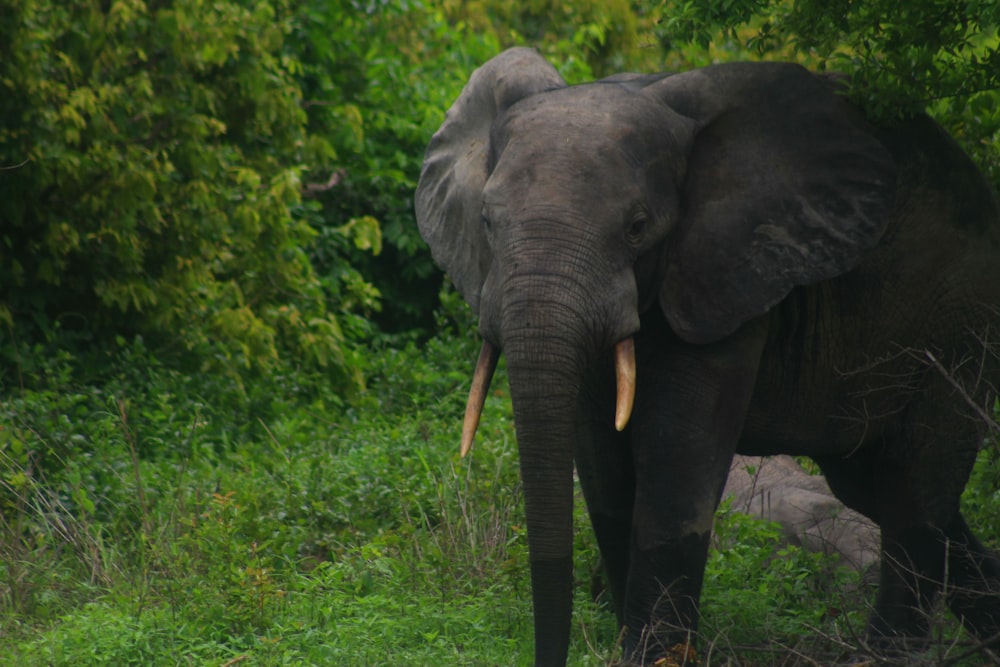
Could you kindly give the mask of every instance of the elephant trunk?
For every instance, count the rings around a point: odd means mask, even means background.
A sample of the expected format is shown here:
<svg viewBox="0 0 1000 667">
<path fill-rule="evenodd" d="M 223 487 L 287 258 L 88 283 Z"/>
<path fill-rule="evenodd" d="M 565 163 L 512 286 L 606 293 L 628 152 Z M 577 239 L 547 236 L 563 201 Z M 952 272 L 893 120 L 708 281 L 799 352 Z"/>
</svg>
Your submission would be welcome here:
<svg viewBox="0 0 1000 667">
<path fill-rule="evenodd" d="M 603 331 L 595 320 L 593 308 L 573 306 L 587 303 L 583 297 L 575 301 L 573 290 L 554 280 L 541 291 L 535 276 L 531 298 L 507 300 L 502 311 L 501 329 L 512 398 L 526 510 L 536 641 L 536 665 L 565 665 L 569 641 L 572 605 L 573 495 L 573 458 L 576 436 L 578 401 L 582 379 L 588 363 L 609 343 L 601 338 Z M 623 424 L 630 410 L 634 383 L 634 362 L 630 346 L 624 344 L 620 357 L 626 360 L 622 374 L 626 386 L 616 418 Z"/>
<path fill-rule="evenodd" d="M 527 523 L 535 631 L 535 666 L 565 665 L 569 643 L 572 607 L 573 491 L 573 456 L 576 409 L 582 370 L 579 360 L 559 358 L 557 349 L 570 349 L 566 342 L 536 337 L 529 342 L 505 345 L 518 445 Z"/>
</svg>

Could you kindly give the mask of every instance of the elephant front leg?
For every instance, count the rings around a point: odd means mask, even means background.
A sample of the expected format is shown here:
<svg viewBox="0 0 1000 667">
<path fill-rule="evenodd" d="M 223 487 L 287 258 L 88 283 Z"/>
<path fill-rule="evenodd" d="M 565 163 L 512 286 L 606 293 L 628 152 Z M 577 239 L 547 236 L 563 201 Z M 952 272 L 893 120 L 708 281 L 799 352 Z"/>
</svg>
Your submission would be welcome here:
<svg viewBox="0 0 1000 667">
<path fill-rule="evenodd" d="M 660 657 L 695 647 L 699 610 L 698 605 L 709 543 L 710 531 L 702 532 L 690 532 L 676 539 L 644 548 L 633 540 L 627 595 L 625 654 L 637 664 L 654 664 Z"/>
<path fill-rule="evenodd" d="M 682 650 L 692 642 L 699 620 L 698 606 L 714 515 L 752 396 L 765 330 L 761 323 L 751 323 L 725 341 L 705 346 L 689 346 L 674 339 L 664 346 L 664 338 L 643 339 L 646 349 L 640 349 L 640 370 L 632 428 L 632 449 L 636 483 L 630 543 L 630 561 L 625 600 L 626 645 L 627 657 L 636 664 L 653 664 L 661 657 Z"/>
<path fill-rule="evenodd" d="M 735 441 L 700 447 L 666 439 L 656 449 L 656 456 L 640 456 L 637 469 L 647 468 L 638 474 L 629 552 L 630 558 L 625 598 L 626 655 L 637 664 L 651 664 L 677 647 L 692 645 L 699 621 L 699 602 L 715 509 L 725 481 Z"/>
</svg>

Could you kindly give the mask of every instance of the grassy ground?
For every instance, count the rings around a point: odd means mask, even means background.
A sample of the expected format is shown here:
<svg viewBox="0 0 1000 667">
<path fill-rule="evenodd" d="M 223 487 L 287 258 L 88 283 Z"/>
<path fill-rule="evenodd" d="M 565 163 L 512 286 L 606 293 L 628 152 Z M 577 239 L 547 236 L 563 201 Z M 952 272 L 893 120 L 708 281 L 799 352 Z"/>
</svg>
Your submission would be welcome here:
<svg viewBox="0 0 1000 667">
<path fill-rule="evenodd" d="M 30 388 L 10 388 L 0 410 L 0 665 L 336 665 L 346 667 L 394 665 L 529 665 L 532 648 L 526 545 L 511 414 L 502 368 L 490 397 L 473 455 L 463 461 L 457 457 L 458 432 L 476 341 L 448 335 L 423 343 L 373 349 L 368 358 L 369 391 L 350 400 L 325 395 L 299 378 L 264 377 L 258 386 L 241 388 L 163 370 L 137 344 L 125 348 L 120 368 L 97 383 L 72 380 L 73 359 L 54 359 Z M 723 510 L 706 580 L 703 664 L 756 665 L 826 664 L 853 654 L 863 624 L 868 590 L 819 556 L 779 546 L 775 527 Z M 616 624 L 600 593 L 598 558 L 581 503 L 577 508 L 576 595 L 571 665 L 609 665 L 616 657 Z M 995 494 L 986 488 L 993 470 L 986 456 L 971 501 L 973 514 L 994 518 Z M 963 651 L 963 638 L 944 620 L 939 631 L 946 638 L 929 656 L 943 665 Z"/>
</svg>

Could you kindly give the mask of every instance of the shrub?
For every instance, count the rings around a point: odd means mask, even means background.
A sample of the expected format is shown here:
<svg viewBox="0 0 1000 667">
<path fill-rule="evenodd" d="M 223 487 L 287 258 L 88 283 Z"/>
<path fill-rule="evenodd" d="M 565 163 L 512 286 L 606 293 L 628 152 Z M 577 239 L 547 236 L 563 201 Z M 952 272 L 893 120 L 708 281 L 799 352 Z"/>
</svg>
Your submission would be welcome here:
<svg viewBox="0 0 1000 667">
<path fill-rule="evenodd" d="M 26 342 L 45 341 L 54 348 L 75 342 L 78 347 L 106 346 L 113 336 L 142 334 L 151 345 L 188 361 L 191 368 L 241 374 L 248 369 L 273 366 L 281 357 L 291 356 L 330 369 L 333 381 L 346 388 L 356 379 L 346 367 L 343 330 L 316 282 L 305 248 L 314 235 L 301 212 L 301 185 L 311 168 L 324 165 L 333 151 L 328 141 L 308 131 L 296 75 L 298 62 L 283 50 L 293 20 L 287 0 L 251 3 L 192 0 L 157 3 L 134 0 L 61 2 L 17 0 L 0 18 L 0 154 L 1 283 L 7 288 L 0 299 L 0 322 Z M 6 372 L 34 355 L 8 347 L 2 350 Z"/>
</svg>

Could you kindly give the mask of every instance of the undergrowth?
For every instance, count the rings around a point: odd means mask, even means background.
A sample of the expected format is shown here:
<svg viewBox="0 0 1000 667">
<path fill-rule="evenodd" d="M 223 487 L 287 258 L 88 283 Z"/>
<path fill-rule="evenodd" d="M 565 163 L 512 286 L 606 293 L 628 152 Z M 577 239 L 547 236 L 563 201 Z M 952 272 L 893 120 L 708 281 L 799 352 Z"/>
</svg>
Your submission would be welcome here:
<svg viewBox="0 0 1000 667">
<path fill-rule="evenodd" d="M 314 377 L 262 377 L 257 385 L 239 387 L 163 369 L 138 342 L 122 343 L 118 363 L 95 380 L 67 356 L 51 358 L 34 378 L 3 387 L 0 426 L 0 665 L 60 665 L 518 665 L 530 664 L 533 650 L 526 539 L 510 406 L 501 367 L 471 457 L 459 459 L 456 445 L 476 340 L 452 333 L 423 342 L 396 340 L 372 348 L 367 359 L 368 391 L 351 402 L 324 393 Z M 851 655 L 863 628 L 870 590 L 823 556 L 781 544 L 779 528 L 723 507 L 707 572 L 703 605 L 703 665 L 790 665 Z M 615 621 L 601 586 L 597 553 L 581 501 L 576 510 L 576 597 L 571 665 L 612 665 L 618 654 Z M 982 486 L 994 482 L 995 459 L 984 454 L 970 499 L 972 514 L 996 534 L 996 494 Z"/>
</svg>

